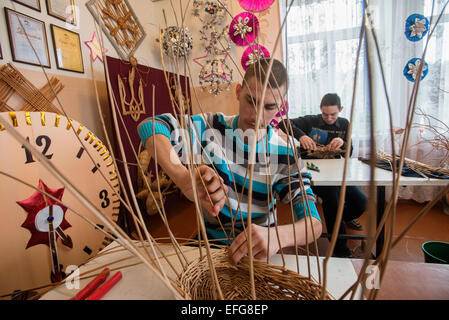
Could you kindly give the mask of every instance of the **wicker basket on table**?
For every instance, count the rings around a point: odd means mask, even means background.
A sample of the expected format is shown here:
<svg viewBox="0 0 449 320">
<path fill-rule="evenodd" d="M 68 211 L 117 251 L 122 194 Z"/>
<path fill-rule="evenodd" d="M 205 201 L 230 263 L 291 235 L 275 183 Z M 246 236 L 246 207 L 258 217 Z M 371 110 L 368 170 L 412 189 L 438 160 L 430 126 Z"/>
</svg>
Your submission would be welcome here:
<svg viewBox="0 0 449 320">
<path fill-rule="evenodd" d="M 312 280 L 297 273 L 282 267 L 268 264 L 264 261 L 254 260 L 254 272 L 256 296 L 258 300 L 317 300 L 321 299 L 322 288 L 321 285 Z M 238 265 L 233 265 L 230 261 L 227 249 L 216 250 L 211 254 L 218 278 L 219 283 L 225 300 L 246 300 L 252 298 L 249 268 L 249 259 L 246 257 L 242 259 Z M 183 292 L 187 293 L 187 297 L 194 300 L 209 300 L 214 299 L 212 278 L 207 257 L 204 257 L 191 263 L 178 279 L 178 284 Z M 325 299 L 332 299 L 326 292 Z"/>
<path fill-rule="evenodd" d="M 414 171 L 420 174 L 430 176 L 430 177 L 435 176 L 435 173 L 440 173 L 438 174 L 449 176 L 449 169 L 438 167 L 434 167 L 411 159 L 405 158 L 404 164 L 409 168 Z M 376 157 L 378 160 L 385 161 L 392 163 L 393 159 L 392 155 L 385 153 L 384 151 L 378 150 L 376 154 Z M 399 156 L 397 156 L 396 159 L 399 160 Z"/>
</svg>

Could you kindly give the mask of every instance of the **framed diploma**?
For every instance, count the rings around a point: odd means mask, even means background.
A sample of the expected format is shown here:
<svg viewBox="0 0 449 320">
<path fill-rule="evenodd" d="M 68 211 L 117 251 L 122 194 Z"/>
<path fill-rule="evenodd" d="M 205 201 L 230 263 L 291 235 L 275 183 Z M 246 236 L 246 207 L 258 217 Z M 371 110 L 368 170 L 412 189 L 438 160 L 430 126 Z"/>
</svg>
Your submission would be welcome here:
<svg viewBox="0 0 449 320">
<path fill-rule="evenodd" d="M 11 0 L 13 1 L 20 4 L 28 7 L 37 11 L 41 12 L 40 0 Z"/>
<path fill-rule="evenodd" d="M 69 23 L 76 25 L 76 20 L 75 7 L 74 0 L 46 0 L 48 14 L 54 17 Z"/>
<path fill-rule="evenodd" d="M 45 26 L 44 22 L 12 10 L 5 7 L 5 13 L 13 61 L 28 64 L 42 66 L 49 68 L 51 67 Z"/>
<path fill-rule="evenodd" d="M 80 73 L 84 73 L 84 69 L 82 53 L 81 49 L 80 36 L 76 33 L 52 24 L 51 25 L 51 30 L 53 41 L 56 60 L 57 64 L 57 68 L 61 70 L 71 71 Z"/>
</svg>

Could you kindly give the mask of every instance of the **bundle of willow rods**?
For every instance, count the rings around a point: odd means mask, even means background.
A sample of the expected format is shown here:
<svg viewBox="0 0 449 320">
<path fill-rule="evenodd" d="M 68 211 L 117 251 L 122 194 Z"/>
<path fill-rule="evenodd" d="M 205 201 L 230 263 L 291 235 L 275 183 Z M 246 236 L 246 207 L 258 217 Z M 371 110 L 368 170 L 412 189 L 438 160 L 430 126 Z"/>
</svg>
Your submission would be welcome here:
<svg viewBox="0 0 449 320">
<path fill-rule="evenodd" d="M 51 101 L 56 97 L 51 89 L 53 87 L 56 93 L 61 91 L 63 87 L 59 83 L 59 81 L 53 79 L 43 88 L 43 92 L 39 91 L 28 79 L 26 79 L 12 64 L 8 63 L 0 67 L 0 82 L 5 84 L 1 87 L 0 96 L 4 97 L 2 91 L 5 91 L 5 98 L 9 98 L 13 93 L 13 91 L 22 97 L 26 102 L 23 108 L 23 111 L 44 111 L 56 113 L 61 113 L 59 109 L 54 106 Z M 5 103 L 3 103 L 4 107 L 2 111 L 12 111 L 7 108 Z"/>
</svg>

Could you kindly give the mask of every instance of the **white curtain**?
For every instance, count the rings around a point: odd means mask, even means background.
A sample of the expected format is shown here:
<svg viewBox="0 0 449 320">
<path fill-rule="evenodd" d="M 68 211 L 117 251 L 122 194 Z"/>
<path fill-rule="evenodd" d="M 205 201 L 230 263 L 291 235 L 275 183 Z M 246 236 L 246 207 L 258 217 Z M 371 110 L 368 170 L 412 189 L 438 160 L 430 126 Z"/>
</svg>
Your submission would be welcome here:
<svg viewBox="0 0 449 320">
<path fill-rule="evenodd" d="M 291 8 L 283 35 L 284 57 L 289 73 L 291 84 L 289 92 L 290 117 L 320 113 L 319 104 L 323 95 L 330 92 L 339 93 L 344 108 L 341 116 L 349 118 L 352 96 L 354 89 L 354 74 L 363 10 L 363 0 L 296 0 Z M 421 14 L 431 20 L 433 6 L 433 18 L 430 28 L 433 28 L 438 16 L 447 0 L 370 0 L 369 9 L 380 48 L 386 83 L 392 109 L 393 126 L 398 129 L 404 128 L 406 121 L 406 112 L 414 84 L 404 77 L 403 71 L 408 61 L 413 58 L 421 58 L 427 38 L 417 42 L 410 42 L 405 35 L 405 22 L 409 16 L 416 13 Z M 421 83 L 417 105 L 426 114 L 440 120 L 439 124 L 449 125 L 449 40 L 449 7 L 445 13 L 430 41 L 426 57 L 429 68 L 427 76 Z M 365 46 L 362 45 L 356 94 L 353 130 L 354 157 L 366 156 L 369 149 L 369 120 L 367 66 L 365 55 Z M 383 89 L 377 60 L 374 60 L 374 95 L 377 148 L 391 153 L 386 101 Z M 423 140 L 433 138 L 433 133 L 416 127 L 410 139 L 407 157 L 431 165 L 438 166 L 447 154 L 447 150 L 437 150 Z M 408 187 L 401 189 L 400 197 L 420 202 L 432 200 L 436 187 Z M 285 18 L 285 11 L 292 0 L 280 0 L 281 19 Z M 400 146 L 402 135 L 397 135 L 395 140 L 397 149 Z M 416 124 L 424 123 L 423 118 L 415 115 Z"/>
</svg>

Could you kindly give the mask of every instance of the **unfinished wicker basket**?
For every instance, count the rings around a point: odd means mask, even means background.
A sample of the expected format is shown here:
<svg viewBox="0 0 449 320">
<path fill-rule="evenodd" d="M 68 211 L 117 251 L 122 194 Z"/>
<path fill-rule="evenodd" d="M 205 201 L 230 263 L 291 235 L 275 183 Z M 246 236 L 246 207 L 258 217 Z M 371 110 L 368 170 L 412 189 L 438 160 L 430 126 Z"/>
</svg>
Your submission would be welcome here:
<svg viewBox="0 0 449 320">
<path fill-rule="evenodd" d="M 264 261 L 254 260 L 254 272 L 256 296 L 258 300 L 321 300 L 322 286 L 307 277 L 302 276 L 297 273 L 282 267 L 268 264 Z M 217 274 L 219 283 L 225 300 L 245 300 L 252 299 L 250 278 L 249 273 L 249 259 L 245 256 L 237 266 L 233 265 L 230 261 L 227 249 L 222 249 L 213 252 L 211 255 Z M 195 300 L 209 300 L 214 299 L 213 286 L 210 270 L 207 257 L 204 257 L 191 263 L 186 270 L 180 276 L 178 280 L 178 284 L 181 290 L 187 294 L 187 298 Z M 325 299 L 331 299 L 326 292 Z"/>
<path fill-rule="evenodd" d="M 443 175 L 449 176 L 449 169 L 445 168 L 438 167 L 434 167 L 411 159 L 405 158 L 404 162 L 407 167 L 416 172 L 422 174 L 429 176 L 433 176 L 438 177 L 434 175 L 437 173 Z M 386 161 L 390 163 L 393 161 L 393 156 L 384 152 L 385 151 L 378 150 L 376 154 L 377 159 L 382 161 Z M 396 156 L 396 159 L 399 160 L 399 156 Z"/>
</svg>

